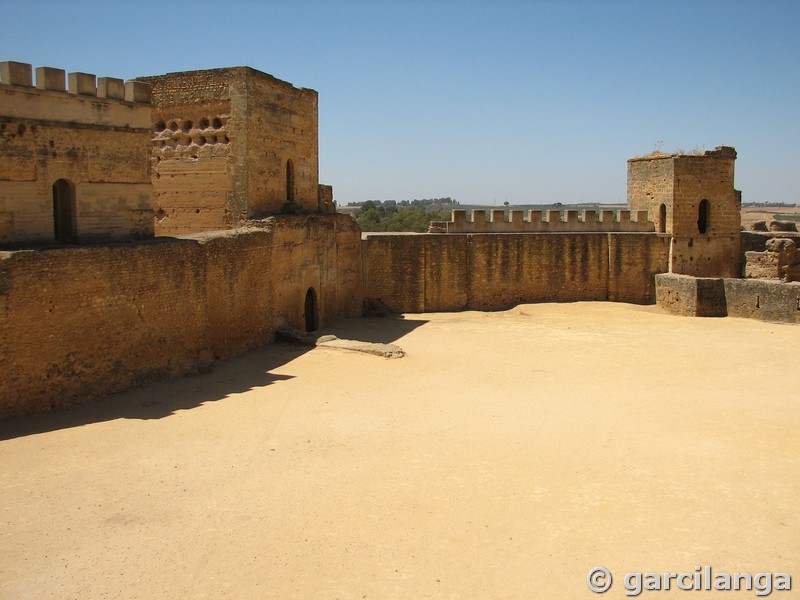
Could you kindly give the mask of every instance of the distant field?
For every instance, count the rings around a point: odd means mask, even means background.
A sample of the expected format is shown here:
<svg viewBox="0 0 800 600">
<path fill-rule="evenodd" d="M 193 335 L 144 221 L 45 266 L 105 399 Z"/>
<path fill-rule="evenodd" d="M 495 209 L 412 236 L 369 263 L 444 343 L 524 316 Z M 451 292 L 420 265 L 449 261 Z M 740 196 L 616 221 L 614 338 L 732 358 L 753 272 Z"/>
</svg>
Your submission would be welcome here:
<svg viewBox="0 0 800 600">
<path fill-rule="evenodd" d="M 759 206 L 757 207 L 746 207 L 741 209 L 741 220 L 742 226 L 746 229 L 750 229 L 750 225 L 755 222 L 763 220 L 768 222 L 772 220 L 800 221 L 800 207 L 777 207 Z"/>
</svg>

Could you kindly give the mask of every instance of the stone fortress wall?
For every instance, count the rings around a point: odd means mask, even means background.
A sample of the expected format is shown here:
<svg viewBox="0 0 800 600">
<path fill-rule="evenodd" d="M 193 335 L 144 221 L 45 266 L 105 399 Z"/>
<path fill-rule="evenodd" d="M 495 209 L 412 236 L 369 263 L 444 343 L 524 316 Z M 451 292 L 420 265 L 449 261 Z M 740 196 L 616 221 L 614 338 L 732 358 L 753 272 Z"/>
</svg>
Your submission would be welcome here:
<svg viewBox="0 0 800 600">
<path fill-rule="evenodd" d="M 725 276 L 741 263 L 736 192 L 733 188 L 734 149 L 723 147 L 699 157 L 651 156 L 629 161 L 629 198 L 635 219 L 625 210 L 616 217 L 567 211 L 566 216 L 513 213 L 507 223 L 496 210 L 489 223 L 456 211 L 442 234 L 363 234 L 351 216 L 335 214 L 332 188 L 318 184 L 317 94 L 244 67 L 149 77 L 145 83 L 102 79 L 95 88 L 93 76 L 70 74 L 71 93 L 59 88 L 64 73 L 39 68 L 43 89 L 33 88 L 19 63 L 2 63 L 0 101 L 0 234 L 12 243 L 0 258 L 0 418 L 92 399 L 161 378 L 179 376 L 272 340 L 279 326 L 313 330 L 339 317 L 356 317 L 371 306 L 402 312 L 504 308 L 520 302 L 594 300 L 654 303 L 659 293 L 655 275 L 666 272 Z M 75 201 L 76 237 L 58 238 L 60 193 Z M 779 271 L 790 250 L 784 242 L 774 268 Z M 50 245 L 36 250 L 20 249 L 33 239 Z M 59 190 L 62 180 L 75 187 Z"/>
<path fill-rule="evenodd" d="M 310 292 L 314 297 L 315 322 L 323 324 L 342 317 L 358 317 L 361 313 L 360 229 L 348 215 L 304 215 L 266 219 L 259 227 L 177 238 L 160 238 L 132 243 L 53 247 L 34 251 L 0 252 L 0 417 L 29 413 L 93 399 L 152 381 L 203 369 L 215 362 L 272 341 L 276 326 L 306 327 L 306 295 Z"/>
<path fill-rule="evenodd" d="M 394 235 L 366 233 L 363 244 L 364 291 L 366 303 L 398 312 L 452 311 L 465 309 L 488 310 L 506 308 L 521 302 L 550 301 L 607 300 L 640 303 L 655 302 L 654 274 L 666 271 L 670 237 L 655 234 L 591 233 L 514 234 Z"/>
<path fill-rule="evenodd" d="M 8 249 L 0 257 L 0 417 L 39 411 L 116 392 L 154 379 L 177 376 L 272 340 L 277 326 L 314 329 L 337 318 L 362 314 L 361 231 L 351 217 L 335 214 L 332 187 L 318 184 L 317 94 L 245 67 L 169 75 L 126 83 L 92 75 L 69 74 L 70 90 L 65 90 L 64 71 L 37 68 L 37 88 L 31 87 L 31 65 L 2 63 L 0 118 L 3 134 L 0 150 L 0 216 Z M 68 234 L 58 235 L 62 217 L 57 206 L 66 197 Z M 134 208 L 119 199 L 123 189 L 136 191 Z M 63 177 L 69 186 L 63 191 L 53 183 Z M 132 221 L 144 227 L 124 229 L 118 225 Z M 153 187 L 157 201 L 154 236 Z"/>
<path fill-rule="evenodd" d="M 0 62 L 0 246 L 12 246 L 70 241 L 89 242 L 151 237 L 153 233 L 150 165 L 146 154 L 151 136 L 149 87 L 141 83 L 81 73 L 66 73 L 60 69 L 41 67 L 36 69 L 35 86 L 30 63 Z"/>
<path fill-rule="evenodd" d="M 0 380 L 0 417 L 40 411 L 106 395 L 158 379 L 183 375 L 272 340 L 276 326 L 308 329 L 306 295 L 312 291 L 316 313 L 311 320 L 322 326 L 340 317 L 360 317 L 365 302 L 404 312 L 502 308 L 524 301 L 611 300 L 652 304 L 655 298 L 652 273 L 663 271 L 669 245 L 668 237 L 649 234 L 452 235 L 363 235 L 349 215 L 313 215 L 277 216 L 245 229 L 121 244 L 52 247 L 47 249 L 0 253 L 0 360 L 4 375 Z"/>
</svg>

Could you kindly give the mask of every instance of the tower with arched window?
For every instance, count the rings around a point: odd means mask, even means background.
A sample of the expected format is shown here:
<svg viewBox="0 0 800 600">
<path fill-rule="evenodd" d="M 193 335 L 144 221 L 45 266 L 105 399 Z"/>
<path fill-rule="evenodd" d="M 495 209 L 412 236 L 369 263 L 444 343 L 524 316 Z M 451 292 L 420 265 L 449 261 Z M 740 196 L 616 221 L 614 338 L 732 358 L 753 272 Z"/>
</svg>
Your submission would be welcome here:
<svg viewBox="0 0 800 600">
<path fill-rule="evenodd" d="M 227 68 L 181 72 L 139 78 L 152 86 L 153 110 L 153 190 L 156 215 L 155 235 L 169 235 L 235 228 L 247 221 L 284 214 L 333 213 L 332 189 L 319 184 L 318 151 L 318 93 L 312 89 L 300 88 L 250 67 Z"/>
<path fill-rule="evenodd" d="M 630 159 L 628 163 L 628 205 L 631 210 L 647 210 L 649 217 L 656 225 L 656 231 L 671 236 L 669 264 L 670 272 L 697 276 L 720 277 L 738 277 L 740 273 L 740 219 L 741 195 L 734 187 L 734 165 L 737 154 L 733 147 L 719 147 L 701 154 L 674 154 L 656 153 Z"/>
</svg>

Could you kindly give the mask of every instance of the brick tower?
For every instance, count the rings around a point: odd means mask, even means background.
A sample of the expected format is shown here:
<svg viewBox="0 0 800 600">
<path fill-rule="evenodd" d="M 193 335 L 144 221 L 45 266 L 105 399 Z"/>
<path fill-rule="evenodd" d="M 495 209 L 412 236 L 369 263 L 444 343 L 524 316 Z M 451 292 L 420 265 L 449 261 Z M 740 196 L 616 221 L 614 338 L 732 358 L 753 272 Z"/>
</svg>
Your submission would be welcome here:
<svg viewBox="0 0 800 600">
<path fill-rule="evenodd" d="M 741 268 L 740 210 L 741 206 L 741 193 L 734 189 L 734 166 L 737 155 L 734 148 L 721 146 L 701 154 L 668 154 L 656 153 L 630 159 L 628 163 L 628 203 L 630 210 L 647 210 L 650 220 L 655 223 L 658 232 L 671 236 L 669 272 L 704 277 L 739 277 Z"/>
</svg>

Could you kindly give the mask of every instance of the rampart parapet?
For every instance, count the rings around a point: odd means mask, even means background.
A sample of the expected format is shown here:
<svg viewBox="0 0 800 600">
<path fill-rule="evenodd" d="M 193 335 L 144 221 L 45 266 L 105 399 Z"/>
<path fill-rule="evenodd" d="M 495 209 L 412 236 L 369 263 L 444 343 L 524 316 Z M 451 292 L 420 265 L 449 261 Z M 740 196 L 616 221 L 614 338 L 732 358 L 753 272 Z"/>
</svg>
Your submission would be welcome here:
<svg viewBox="0 0 800 600">
<path fill-rule="evenodd" d="M 35 83 L 34 81 L 32 64 L 12 61 L 2 61 L 0 65 L 0 84 L 51 92 L 60 92 L 78 96 L 85 96 L 145 104 L 151 104 L 151 88 L 149 84 L 135 80 L 125 81 L 121 79 L 106 77 L 97 78 L 94 74 L 75 72 L 66 74 L 65 70 L 46 66 L 35 68 Z"/>
<path fill-rule="evenodd" d="M 506 219 L 506 211 L 502 209 L 491 210 L 488 221 L 484 210 L 472 210 L 468 221 L 466 209 L 454 209 L 450 221 L 444 222 L 432 222 L 429 231 L 433 233 L 540 233 L 563 232 L 655 232 L 654 222 L 648 220 L 647 211 L 609 210 L 567 210 L 562 212 L 558 210 L 529 210 L 510 210 Z"/>
<path fill-rule="evenodd" d="M 0 236 L 0 245 L 11 248 L 53 243 L 64 244 L 127 240 L 151 237 L 153 232 L 152 187 L 148 156 L 152 123 L 149 85 L 142 82 L 103 77 L 81 72 L 70 73 L 51 67 L 33 67 L 25 62 L 0 61 Z"/>
</svg>

